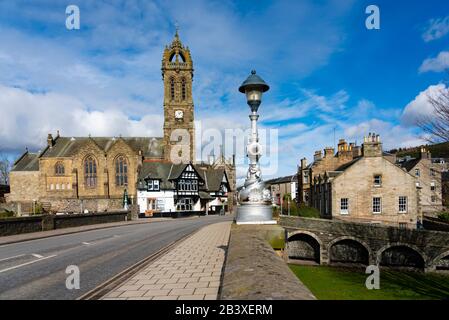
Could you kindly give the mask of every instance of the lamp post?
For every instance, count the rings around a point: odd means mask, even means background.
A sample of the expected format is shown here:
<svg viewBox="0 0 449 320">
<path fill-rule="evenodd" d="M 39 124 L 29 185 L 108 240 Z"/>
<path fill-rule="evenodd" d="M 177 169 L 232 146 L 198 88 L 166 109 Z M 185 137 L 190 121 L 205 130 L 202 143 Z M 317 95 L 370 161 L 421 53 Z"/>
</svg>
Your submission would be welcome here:
<svg viewBox="0 0 449 320">
<path fill-rule="evenodd" d="M 257 121 L 259 117 L 258 110 L 262 100 L 262 94 L 269 90 L 269 86 L 253 70 L 250 75 L 242 84 L 239 88 L 239 92 L 246 94 L 247 103 L 250 107 L 251 113 L 249 117 L 251 121 L 251 133 L 248 141 L 247 150 L 247 155 L 249 159 L 249 167 L 246 179 L 243 187 L 239 193 L 239 199 L 240 205 L 237 209 L 236 224 L 277 224 L 272 218 L 271 198 L 270 191 L 266 189 L 261 177 L 261 172 L 259 164 L 259 160 L 261 156 L 261 146 L 259 142 L 257 126 Z"/>
</svg>

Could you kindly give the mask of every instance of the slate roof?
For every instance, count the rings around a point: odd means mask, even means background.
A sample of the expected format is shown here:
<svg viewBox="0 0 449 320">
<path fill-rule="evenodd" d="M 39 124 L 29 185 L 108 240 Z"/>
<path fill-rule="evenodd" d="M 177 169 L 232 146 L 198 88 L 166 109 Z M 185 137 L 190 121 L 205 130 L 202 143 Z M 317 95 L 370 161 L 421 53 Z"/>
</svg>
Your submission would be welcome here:
<svg viewBox="0 0 449 320">
<path fill-rule="evenodd" d="M 179 177 L 188 164 L 174 164 L 166 162 L 144 162 L 139 173 L 139 182 L 148 178 L 161 180 L 161 189 L 174 189 L 173 181 Z M 222 180 L 225 173 L 224 169 L 214 169 L 209 166 L 201 166 L 193 165 L 194 169 L 198 172 L 200 178 L 204 180 L 204 187 L 200 188 L 202 190 L 206 190 L 210 192 L 214 191 L 218 191 Z"/>
<path fill-rule="evenodd" d="M 412 170 L 419 162 L 422 159 L 418 158 L 414 158 L 416 159 L 410 159 L 412 160 L 405 161 L 401 163 L 400 164 L 401 167 L 406 169 L 408 171 Z"/>
<path fill-rule="evenodd" d="M 44 158 L 53 157 L 71 157 L 77 154 L 79 151 L 89 140 L 94 142 L 100 149 L 106 152 L 120 139 L 121 139 L 133 149 L 137 153 L 140 149 L 144 157 L 151 158 L 163 158 L 163 142 L 162 138 L 142 137 L 66 137 L 58 137 L 54 139 L 54 144 L 52 148 L 46 148 L 40 156 Z"/>
<path fill-rule="evenodd" d="M 141 150 L 142 154 L 145 158 L 163 158 L 163 138 L 145 137 L 61 137 L 56 137 L 54 140 L 54 144 L 51 149 L 48 147 L 40 153 L 33 153 L 25 152 L 14 164 L 12 171 L 39 171 L 39 158 L 61 157 L 62 158 L 75 156 L 79 151 L 89 140 L 94 142 L 100 149 L 106 152 L 120 139 L 121 139 L 137 153 Z"/>
<path fill-rule="evenodd" d="M 206 188 L 210 191 L 219 191 L 220 186 L 223 179 L 223 175 L 225 174 L 225 170 L 221 168 L 215 169 L 211 168 L 207 168 L 206 170 L 200 168 L 198 171 L 202 176 L 206 183 Z"/>
<path fill-rule="evenodd" d="M 265 182 L 266 185 L 272 185 L 285 183 L 296 182 L 298 181 L 297 175 L 289 175 L 291 176 L 287 176 L 276 178 L 266 181 Z"/>
<path fill-rule="evenodd" d="M 11 171 L 39 171 L 39 154 L 37 153 L 30 153 L 27 151 L 14 163 Z"/>
<path fill-rule="evenodd" d="M 359 158 L 356 158 L 351 161 L 340 166 L 334 170 L 332 171 L 340 172 L 344 171 L 350 167 L 361 159 L 363 158 L 361 157 L 357 157 Z"/>
</svg>

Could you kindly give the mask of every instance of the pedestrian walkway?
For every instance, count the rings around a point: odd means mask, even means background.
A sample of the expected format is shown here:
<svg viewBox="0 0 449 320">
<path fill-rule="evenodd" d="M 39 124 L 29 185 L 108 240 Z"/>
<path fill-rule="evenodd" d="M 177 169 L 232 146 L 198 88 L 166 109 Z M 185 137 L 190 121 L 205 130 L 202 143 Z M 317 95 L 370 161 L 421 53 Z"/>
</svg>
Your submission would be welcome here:
<svg viewBox="0 0 449 320">
<path fill-rule="evenodd" d="M 231 222 L 224 222 L 210 225 L 203 228 L 182 242 L 172 250 L 147 266 L 119 287 L 106 294 L 103 299 L 109 300 L 124 299 L 141 300 L 217 300 L 218 293 L 230 232 Z"/>
</svg>

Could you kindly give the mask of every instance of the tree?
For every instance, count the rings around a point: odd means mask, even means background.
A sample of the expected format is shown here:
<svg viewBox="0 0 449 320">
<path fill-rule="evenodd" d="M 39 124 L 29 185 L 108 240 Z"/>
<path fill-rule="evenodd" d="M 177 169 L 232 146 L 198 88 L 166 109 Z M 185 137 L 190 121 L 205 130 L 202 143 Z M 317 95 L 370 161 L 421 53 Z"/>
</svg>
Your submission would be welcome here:
<svg viewBox="0 0 449 320">
<path fill-rule="evenodd" d="M 428 95 L 428 102 L 432 105 L 433 109 L 433 116 L 426 116 L 419 120 L 418 121 L 418 125 L 423 131 L 429 135 L 427 139 L 430 143 L 434 143 L 449 142 L 449 86 L 445 85 L 436 96 Z"/>
<path fill-rule="evenodd" d="M 5 154 L 0 154 L 0 184 L 9 184 L 9 175 L 11 168 L 11 162 Z"/>
</svg>

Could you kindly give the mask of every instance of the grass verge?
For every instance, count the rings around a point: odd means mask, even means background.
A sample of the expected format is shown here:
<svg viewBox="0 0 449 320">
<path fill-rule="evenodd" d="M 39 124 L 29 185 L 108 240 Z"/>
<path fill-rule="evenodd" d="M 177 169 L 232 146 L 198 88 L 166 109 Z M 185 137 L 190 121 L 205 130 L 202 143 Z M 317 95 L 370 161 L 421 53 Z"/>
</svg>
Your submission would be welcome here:
<svg viewBox="0 0 449 320">
<path fill-rule="evenodd" d="M 327 300 L 408 300 L 449 299 L 449 276 L 438 274 L 426 274 L 393 270 L 386 270 L 382 269 L 380 272 L 380 290 L 368 290 L 364 284 L 368 276 L 363 270 L 337 267 L 288 265 L 295 274 L 312 292 L 318 299 Z"/>
</svg>

